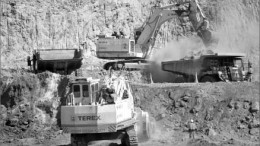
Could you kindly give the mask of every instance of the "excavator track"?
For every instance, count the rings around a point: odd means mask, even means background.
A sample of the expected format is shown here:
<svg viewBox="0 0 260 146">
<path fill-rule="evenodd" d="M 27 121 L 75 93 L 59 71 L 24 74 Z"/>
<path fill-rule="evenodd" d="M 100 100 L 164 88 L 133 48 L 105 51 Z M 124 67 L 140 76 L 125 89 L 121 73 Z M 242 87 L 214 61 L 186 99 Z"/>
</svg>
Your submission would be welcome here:
<svg viewBox="0 0 260 146">
<path fill-rule="evenodd" d="M 135 129 L 134 125 L 126 129 L 126 133 L 124 137 L 122 139 L 122 145 L 125 146 L 138 146 L 138 140 L 137 133 Z"/>
</svg>

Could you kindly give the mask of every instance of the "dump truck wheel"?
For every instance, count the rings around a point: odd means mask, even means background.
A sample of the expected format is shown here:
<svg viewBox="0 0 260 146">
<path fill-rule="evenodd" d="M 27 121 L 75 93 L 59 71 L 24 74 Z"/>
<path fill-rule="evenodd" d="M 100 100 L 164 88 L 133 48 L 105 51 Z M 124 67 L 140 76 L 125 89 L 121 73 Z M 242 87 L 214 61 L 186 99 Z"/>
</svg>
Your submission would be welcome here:
<svg viewBox="0 0 260 146">
<path fill-rule="evenodd" d="M 204 76 L 201 80 L 201 82 L 217 82 L 217 79 L 215 77 L 209 76 Z"/>
</svg>

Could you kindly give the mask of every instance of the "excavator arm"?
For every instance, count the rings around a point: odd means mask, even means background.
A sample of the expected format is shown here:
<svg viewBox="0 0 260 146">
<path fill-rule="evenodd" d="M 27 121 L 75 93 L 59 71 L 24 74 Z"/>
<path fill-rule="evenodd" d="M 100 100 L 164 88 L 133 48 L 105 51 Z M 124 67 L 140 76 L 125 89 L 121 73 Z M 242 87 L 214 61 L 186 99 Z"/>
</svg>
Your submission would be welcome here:
<svg viewBox="0 0 260 146">
<path fill-rule="evenodd" d="M 175 4 L 170 5 L 163 7 L 154 7 L 150 16 L 143 26 L 135 30 L 135 40 L 138 47 L 138 44 L 144 54 L 142 58 L 146 58 L 149 57 L 153 49 L 152 49 L 155 43 L 155 39 L 162 24 L 167 21 L 171 19 L 176 18 L 182 19 L 184 17 L 188 17 L 192 24 L 193 29 L 197 32 L 198 36 L 202 39 L 206 47 L 210 44 L 211 38 L 211 33 L 208 29 L 208 21 L 202 11 L 196 0 L 189 0 L 191 1 Z"/>
</svg>

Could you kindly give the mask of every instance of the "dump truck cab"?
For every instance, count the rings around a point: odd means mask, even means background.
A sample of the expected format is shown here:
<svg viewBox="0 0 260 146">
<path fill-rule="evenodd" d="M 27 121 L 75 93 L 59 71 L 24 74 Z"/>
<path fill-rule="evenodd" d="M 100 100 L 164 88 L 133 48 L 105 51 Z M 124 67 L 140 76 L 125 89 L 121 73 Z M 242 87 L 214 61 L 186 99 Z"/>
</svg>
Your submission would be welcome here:
<svg viewBox="0 0 260 146">
<path fill-rule="evenodd" d="M 99 79 L 94 80 L 91 78 L 78 78 L 71 82 L 71 91 L 72 89 L 70 96 L 74 96 L 73 97 L 74 100 L 69 100 L 67 101 L 71 102 L 66 104 L 78 105 L 88 105 L 95 104 L 99 93 Z M 73 98 L 71 97 L 70 97 L 71 99 Z"/>
<path fill-rule="evenodd" d="M 117 139 L 121 139 L 122 144 L 134 145 L 141 141 L 147 140 L 149 136 L 149 115 L 148 113 L 134 107 L 134 102 L 132 92 L 130 86 L 124 78 L 111 77 L 102 82 L 98 79 L 86 78 L 75 78 L 70 84 L 70 93 L 68 93 L 66 105 L 61 106 L 61 126 L 64 132 L 71 133 L 71 144 L 78 145 L 87 145 L 91 141 Z"/>
<path fill-rule="evenodd" d="M 245 55 L 241 53 L 226 53 L 220 54 L 222 53 L 217 53 L 214 55 L 205 55 L 201 57 L 202 63 L 201 70 L 197 73 L 199 73 L 199 77 L 198 79 L 203 82 L 212 81 L 212 82 L 217 81 L 244 81 L 247 71 L 245 70 L 243 57 L 244 59 Z"/>
</svg>

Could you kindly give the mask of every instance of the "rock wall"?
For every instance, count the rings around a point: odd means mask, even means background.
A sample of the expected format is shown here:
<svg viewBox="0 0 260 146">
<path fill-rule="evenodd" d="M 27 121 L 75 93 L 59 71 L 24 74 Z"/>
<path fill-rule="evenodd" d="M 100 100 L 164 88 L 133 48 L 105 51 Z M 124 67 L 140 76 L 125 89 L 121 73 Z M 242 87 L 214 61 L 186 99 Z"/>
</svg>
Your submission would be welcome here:
<svg viewBox="0 0 260 146">
<path fill-rule="evenodd" d="M 1 124 L 0 131 L 1 135 L 0 142 L 6 142 L 19 139 L 32 137 L 40 139 L 43 138 L 51 138 L 53 133 L 57 132 L 59 129 L 60 120 L 59 113 L 60 113 L 59 109 L 62 103 L 66 93 L 66 88 L 68 84 L 69 80 L 68 78 L 59 76 L 59 75 L 46 72 L 47 73 L 37 74 L 37 75 L 28 73 L 23 75 L 19 74 L 12 74 L 12 78 L 8 78 L 3 82 L 1 92 L 2 93 L 1 98 L 0 123 Z"/>
<path fill-rule="evenodd" d="M 81 1 L 65 0 L 59 1 L 55 0 L 37 1 L 33 1 L 27 0 L 23 1 L 13 0 L 2 1 L 1 9 L 2 13 L 0 23 L 0 38 L 2 46 L 2 57 L 1 59 L 3 68 L 20 68 L 26 66 L 26 56 L 31 53 L 34 49 L 67 48 L 78 48 L 82 44 L 87 44 L 83 46 L 88 52 L 96 50 L 95 45 L 96 35 L 103 34 L 111 35 L 114 30 L 122 29 L 129 37 L 134 29 L 141 26 L 150 14 L 151 7 L 161 3 L 162 6 L 176 2 L 176 0 L 163 1 L 149 0 L 150 1 L 128 0 L 121 1 L 113 0 L 102 1 L 100 0 L 91 0 Z M 205 14 L 210 19 L 210 29 L 215 30 L 215 36 L 219 39 L 219 43 L 216 47 L 211 49 L 222 51 L 226 51 L 243 52 L 247 54 L 249 59 L 256 65 L 259 61 L 259 25 L 259 15 L 258 10 L 259 4 L 258 0 L 230 0 L 232 1 L 216 0 L 209 1 L 203 0 L 198 0 Z M 191 52 L 196 52 L 206 49 L 196 39 L 192 41 L 186 38 L 186 36 L 192 36 L 190 28 L 184 25 L 180 26 L 182 31 L 177 30 L 178 20 L 173 19 L 162 26 L 158 35 L 156 45 L 157 50 L 155 53 L 170 55 L 174 55 L 170 58 L 176 59 L 176 53 L 180 59 Z M 181 39 L 179 38 L 185 38 L 184 41 L 171 43 L 172 41 Z M 165 46 L 167 49 L 167 43 L 171 51 L 170 53 L 168 48 L 163 54 Z M 259 68 L 256 67 L 255 74 L 259 73 Z M 186 48 L 184 44 L 188 44 Z"/>
</svg>

